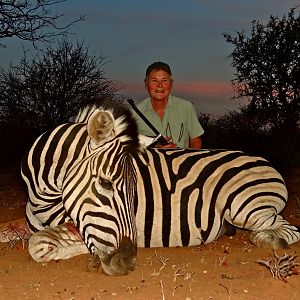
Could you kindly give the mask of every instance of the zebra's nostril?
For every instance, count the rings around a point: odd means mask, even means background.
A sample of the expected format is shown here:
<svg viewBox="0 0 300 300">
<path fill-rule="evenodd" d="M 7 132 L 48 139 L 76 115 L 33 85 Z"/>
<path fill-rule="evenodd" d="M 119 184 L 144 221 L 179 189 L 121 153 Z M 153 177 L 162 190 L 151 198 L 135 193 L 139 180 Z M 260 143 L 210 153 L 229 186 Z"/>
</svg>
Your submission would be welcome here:
<svg viewBox="0 0 300 300">
<path fill-rule="evenodd" d="M 135 269 L 136 261 L 137 248 L 135 244 L 128 238 L 123 238 L 120 243 L 119 247 L 114 253 L 110 253 L 105 256 L 103 252 L 101 259 L 103 271 L 108 275 L 125 275 L 129 273 Z"/>
<path fill-rule="evenodd" d="M 111 261 L 111 265 L 112 269 L 116 272 L 115 275 L 123 275 L 127 274 L 135 269 L 135 257 L 128 258 L 130 257 L 123 258 L 121 254 L 118 253 L 113 257 Z"/>
</svg>

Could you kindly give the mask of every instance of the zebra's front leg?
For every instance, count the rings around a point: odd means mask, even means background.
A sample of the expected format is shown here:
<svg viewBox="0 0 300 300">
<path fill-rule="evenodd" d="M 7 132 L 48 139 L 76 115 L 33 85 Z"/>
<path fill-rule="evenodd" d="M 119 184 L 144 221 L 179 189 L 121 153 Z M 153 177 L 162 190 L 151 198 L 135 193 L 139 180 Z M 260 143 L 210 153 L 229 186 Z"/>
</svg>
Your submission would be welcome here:
<svg viewBox="0 0 300 300">
<path fill-rule="evenodd" d="M 37 232 L 32 235 L 29 241 L 28 249 L 31 256 L 35 261 L 40 262 L 47 262 L 53 260 L 66 259 L 82 254 L 90 253 L 89 252 L 79 233 L 78 232 L 73 223 L 69 222 L 54 227 L 50 227 L 46 229 Z"/>
<path fill-rule="evenodd" d="M 290 244 L 294 243 L 300 240 L 300 231 L 297 227 L 290 224 L 279 215 L 277 215 L 272 218 L 272 225 L 268 226 L 264 226 L 262 223 L 262 228 L 257 230 L 253 230 L 250 236 L 250 241 L 257 246 L 263 248 L 271 248 L 275 249 L 282 248 L 288 248 Z M 269 223 L 269 219 L 264 222 Z"/>
</svg>

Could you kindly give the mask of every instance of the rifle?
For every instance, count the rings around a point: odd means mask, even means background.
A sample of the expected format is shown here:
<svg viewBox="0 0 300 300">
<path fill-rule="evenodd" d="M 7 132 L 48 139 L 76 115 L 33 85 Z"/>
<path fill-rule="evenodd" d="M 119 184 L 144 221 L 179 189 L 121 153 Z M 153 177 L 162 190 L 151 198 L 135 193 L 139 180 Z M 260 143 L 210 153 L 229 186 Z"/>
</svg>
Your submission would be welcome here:
<svg viewBox="0 0 300 300">
<path fill-rule="evenodd" d="M 135 112 L 141 117 L 141 118 L 156 135 L 156 137 L 153 141 L 149 146 L 155 147 L 158 144 L 164 146 L 168 144 L 168 142 L 162 135 L 153 125 L 142 113 L 137 107 L 135 104 L 133 99 L 132 98 L 128 98 L 127 101 Z"/>
</svg>

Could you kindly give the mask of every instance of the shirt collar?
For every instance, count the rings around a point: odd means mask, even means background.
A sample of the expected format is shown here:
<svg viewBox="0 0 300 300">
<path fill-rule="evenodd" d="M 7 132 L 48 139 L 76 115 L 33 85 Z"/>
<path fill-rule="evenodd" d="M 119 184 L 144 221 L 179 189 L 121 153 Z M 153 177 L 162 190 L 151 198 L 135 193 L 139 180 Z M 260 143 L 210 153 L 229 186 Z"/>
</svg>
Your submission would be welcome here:
<svg viewBox="0 0 300 300">
<path fill-rule="evenodd" d="M 166 108 L 167 109 L 174 106 L 174 101 L 172 95 L 170 94 L 168 98 L 168 100 Z M 148 100 L 148 104 L 146 110 L 148 110 L 154 112 L 154 110 L 151 104 L 151 101 L 149 97 Z"/>
</svg>

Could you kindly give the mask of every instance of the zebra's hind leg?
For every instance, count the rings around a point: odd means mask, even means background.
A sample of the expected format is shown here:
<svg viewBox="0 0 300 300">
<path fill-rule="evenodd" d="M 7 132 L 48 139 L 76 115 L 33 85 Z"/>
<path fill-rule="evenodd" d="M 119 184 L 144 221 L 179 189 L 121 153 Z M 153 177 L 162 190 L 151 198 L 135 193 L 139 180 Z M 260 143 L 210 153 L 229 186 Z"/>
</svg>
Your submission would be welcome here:
<svg viewBox="0 0 300 300">
<path fill-rule="evenodd" d="M 271 226 L 263 228 L 257 230 L 253 230 L 250 236 L 250 241 L 257 246 L 263 248 L 271 248 L 275 249 L 282 248 L 288 248 L 290 244 L 294 243 L 300 240 L 300 231 L 297 227 L 290 224 L 279 215 L 275 215 L 273 219 L 273 223 Z"/>
<path fill-rule="evenodd" d="M 271 248 L 275 249 L 282 248 L 288 248 L 289 246 L 288 242 L 283 238 L 277 236 L 276 231 L 272 230 L 264 230 L 262 231 L 256 231 L 251 233 L 250 237 L 250 241 L 257 246 L 261 248 Z"/>
<path fill-rule="evenodd" d="M 37 232 L 32 235 L 29 241 L 28 249 L 31 256 L 35 261 L 40 262 L 46 262 L 52 260 L 67 259 L 81 254 L 90 253 L 78 232 L 73 223 L 69 222 L 54 227 L 50 227 L 46 229 Z"/>
</svg>

